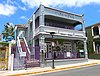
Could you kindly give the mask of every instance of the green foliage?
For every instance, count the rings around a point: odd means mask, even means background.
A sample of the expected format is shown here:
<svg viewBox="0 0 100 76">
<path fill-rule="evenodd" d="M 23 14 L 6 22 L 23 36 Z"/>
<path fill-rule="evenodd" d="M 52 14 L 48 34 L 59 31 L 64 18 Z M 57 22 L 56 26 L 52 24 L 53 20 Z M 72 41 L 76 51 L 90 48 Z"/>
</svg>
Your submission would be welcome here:
<svg viewBox="0 0 100 76">
<path fill-rule="evenodd" d="M 3 46 L 9 46 L 9 43 L 7 42 L 0 42 L 0 45 Z"/>
<path fill-rule="evenodd" d="M 6 23 L 4 26 L 4 30 L 2 31 L 3 39 L 7 40 L 5 41 L 7 42 L 12 40 L 13 38 L 14 40 L 14 34 L 13 30 L 14 30 L 13 26 L 9 23 Z"/>
<path fill-rule="evenodd" d="M 89 45 L 87 48 L 87 49 L 89 53 L 94 53 L 92 46 L 91 49 Z"/>
<path fill-rule="evenodd" d="M 100 54 L 92 54 L 92 53 L 88 55 L 89 57 L 89 59 L 100 59 Z"/>
<path fill-rule="evenodd" d="M 76 44 L 77 48 L 77 51 L 84 49 L 84 43 L 82 41 L 78 41 Z"/>
</svg>

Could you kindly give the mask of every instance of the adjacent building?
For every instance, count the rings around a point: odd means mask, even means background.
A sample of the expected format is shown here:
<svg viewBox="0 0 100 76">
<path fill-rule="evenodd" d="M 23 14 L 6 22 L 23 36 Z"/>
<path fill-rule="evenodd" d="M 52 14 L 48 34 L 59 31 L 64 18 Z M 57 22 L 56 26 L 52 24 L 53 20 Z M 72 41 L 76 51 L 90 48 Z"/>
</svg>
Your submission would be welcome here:
<svg viewBox="0 0 100 76">
<path fill-rule="evenodd" d="M 100 54 L 100 23 L 95 23 L 97 24 L 94 24 L 90 26 L 86 27 L 86 28 L 87 42 L 88 50 L 90 53 L 99 54 Z"/>
</svg>

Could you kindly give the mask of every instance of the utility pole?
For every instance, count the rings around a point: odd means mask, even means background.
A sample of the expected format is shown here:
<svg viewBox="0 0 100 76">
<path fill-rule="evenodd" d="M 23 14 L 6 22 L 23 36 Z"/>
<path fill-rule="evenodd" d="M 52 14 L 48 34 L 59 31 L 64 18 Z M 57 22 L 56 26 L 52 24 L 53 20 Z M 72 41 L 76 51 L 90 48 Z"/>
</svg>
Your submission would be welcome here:
<svg viewBox="0 0 100 76">
<path fill-rule="evenodd" d="M 52 37 L 52 69 L 56 68 L 54 66 L 54 50 L 53 49 L 54 45 L 54 41 L 53 37 L 55 33 L 56 32 L 50 32 L 50 34 Z"/>
</svg>

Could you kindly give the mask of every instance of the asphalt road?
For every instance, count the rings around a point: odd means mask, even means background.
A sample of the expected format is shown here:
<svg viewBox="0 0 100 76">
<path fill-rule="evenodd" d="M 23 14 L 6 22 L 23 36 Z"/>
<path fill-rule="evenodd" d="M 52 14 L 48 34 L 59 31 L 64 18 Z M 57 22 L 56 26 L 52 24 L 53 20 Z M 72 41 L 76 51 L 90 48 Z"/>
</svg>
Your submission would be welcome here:
<svg viewBox="0 0 100 76">
<path fill-rule="evenodd" d="M 100 65 L 94 65 L 96 66 L 86 67 L 77 69 L 67 70 L 56 72 L 48 73 L 36 75 L 30 75 L 33 76 L 100 76 Z"/>
</svg>

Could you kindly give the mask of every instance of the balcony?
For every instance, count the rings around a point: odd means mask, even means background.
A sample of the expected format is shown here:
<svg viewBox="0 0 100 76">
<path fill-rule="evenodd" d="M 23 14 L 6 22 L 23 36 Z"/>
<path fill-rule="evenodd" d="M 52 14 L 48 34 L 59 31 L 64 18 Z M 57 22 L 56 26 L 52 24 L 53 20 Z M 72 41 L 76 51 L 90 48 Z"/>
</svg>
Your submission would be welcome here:
<svg viewBox="0 0 100 76">
<path fill-rule="evenodd" d="M 94 39 L 100 38 L 99 37 L 99 31 L 100 31 L 98 26 L 96 26 L 92 28 L 93 34 L 92 35 Z"/>
<path fill-rule="evenodd" d="M 47 26 L 39 26 L 35 31 L 35 35 L 42 34 L 40 33 L 45 34 L 49 34 L 51 32 L 55 32 L 56 34 L 54 35 L 65 36 L 69 37 L 73 37 L 78 38 L 76 37 L 81 38 L 86 38 L 86 37 L 83 31 L 81 31 L 70 29 L 59 28 L 55 27 Z"/>
</svg>

